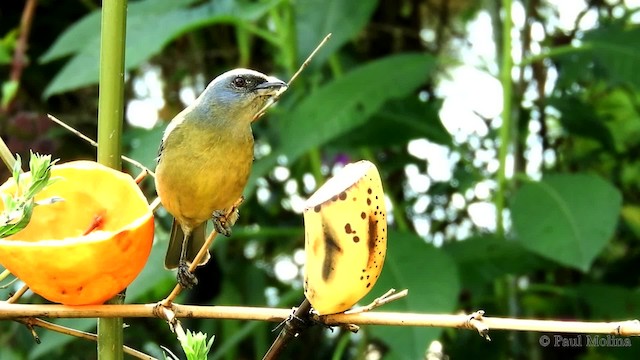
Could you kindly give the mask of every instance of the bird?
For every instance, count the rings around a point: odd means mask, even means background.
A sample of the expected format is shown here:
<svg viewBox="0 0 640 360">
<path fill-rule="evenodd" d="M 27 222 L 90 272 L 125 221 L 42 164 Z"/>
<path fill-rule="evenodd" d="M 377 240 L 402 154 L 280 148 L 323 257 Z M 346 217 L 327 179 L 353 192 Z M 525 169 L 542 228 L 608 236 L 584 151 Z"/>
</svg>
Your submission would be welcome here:
<svg viewBox="0 0 640 360">
<path fill-rule="evenodd" d="M 287 89 L 287 84 L 277 78 L 249 69 L 240 68 L 225 72 L 213 79 L 195 101 L 174 117 L 164 131 L 157 160 L 155 183 L 157 193 L 164 208 L 174 217 L 165 262 L 166 269 L 178 269 L 177 277 L 180 284 L 187 288 L 193 287 L 198 281 L 188 268 L 205 242 L 206 222 L 211 218 L 217 232 L 230 237 L 231 227 L 239 217 L 237 207 L 242 200 L 242 193 L 247 183 L 254 158 L 254 140 L 251 125 L 260 114 Z M 210 257 L 209 251 L 198 266 L 206 264 Z"/>
</svg>

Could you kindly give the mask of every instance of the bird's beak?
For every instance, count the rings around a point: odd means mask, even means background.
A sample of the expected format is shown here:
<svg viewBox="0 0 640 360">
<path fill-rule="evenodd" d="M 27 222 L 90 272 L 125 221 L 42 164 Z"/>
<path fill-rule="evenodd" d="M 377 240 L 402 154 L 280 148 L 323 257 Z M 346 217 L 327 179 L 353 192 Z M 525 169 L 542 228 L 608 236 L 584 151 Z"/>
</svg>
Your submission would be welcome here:
<svg viewBox="0 0 640 360">
<path fill-rule="evenodd" d="M 270 77 L 268 81 L 257 85 L 254 89 L 257 94 L 261 96 L 275 96 L 280 94 L 286 90 L 288 86 L 286 83 L 274 77 Z"/>
</svg>

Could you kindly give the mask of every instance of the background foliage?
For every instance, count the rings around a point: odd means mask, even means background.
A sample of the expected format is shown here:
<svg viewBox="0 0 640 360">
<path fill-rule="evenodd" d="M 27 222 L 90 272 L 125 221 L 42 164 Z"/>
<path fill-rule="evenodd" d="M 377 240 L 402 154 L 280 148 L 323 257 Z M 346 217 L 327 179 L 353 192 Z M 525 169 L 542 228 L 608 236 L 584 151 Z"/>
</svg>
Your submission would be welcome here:
<svg viewBox="0 0 640 360">
<path fill-rule="evenodd" d="M 232 238 L 216 240 L 213 262 L 198 271 L 201 285 L 178 300 L 182 303 L 292 307 L 302 300 L 300 262 L 303 240 L 300 203 L 342 163 L 365 158 L 378 164 L 391 207 L 388 256 L 383 273 L 369 299 L 391 288 L 410 288 L 410 297 L 387 306 L 385 310 L 445 313 L 483 309 L 491 316 L 607 320 L 639 318 L 640 204 L 640 78 L 636 69 L 640 56 L 640 31 L 637 13 L 626 1 L 573 1 L 577 8 L 573 29 L 559 27 L 556 3 L 542 0 L 513 1 L 521 20 L 516 23 L 512 98 L 514 126 L 507 137 L 498 138 L 501 117 L 481 118 L 487 131 L 464 131 L 448 124 L 442 110 L 447 97 L 440 87 L 459 66 L 470 66 L 497 77 L 497 56 L 479 64 L 464 54 L 480 36 L 501 55 L 502 20 L 499 2 L 412 0 L 273 0 L 251 1 L 143 0 L 129 2 L 127 38 L 128 100 L 149 98 L 159 90 L 143 85 L 150 74 L 159 73 L 162 98 L 158 125 L 150 129 L 126 126 L 127 154 L 152 167 L 164 125 L 182 108 L 181 89 L 200 91 L 209 80 L 227 69 L 242 65 L 288 79 L 324 35 L 331 31 L 334 36 L 266 118 L 255 124 L 256 160 L 241 218 Z M 0 133 L 13 152 L 26 156 L 29 149 L 67 160 L 95 157 L 95 150 L 52 124 L 44 116 L 50 112 L 95 139 L 97 106 L 99 1 L 40 0 L 34 16 L 24 65 L 13 60 L 24 3 L 5 0 L 0 6 L 0 82 L 4 91 L 0 111 Z M 634 339 L 632 348 L 543 348 L 537 343 L 541 334 L 493 332 L 490 344 L 471 331 L 423 328 L 366 327 L 358 334 L 315 328 L 287 347 L 287 358 L 324 359 L 359 359 L 380 354 L 386 359 L 453 358 L 479 354 L 492 358 L 637 358 L 640 346 Z M 272 323 L 192 320 L 186 327 L 216 335 L 212 359 L 261 358 L 275 336 Z M 93 358 L 95 344 L 41 330 L 42 345 L 34 346 L 32 337 L 21 324 L 0 322 L 1 358 Z M 173 274 L 161 269 L 170 218 L 160 212 L 156 241 L 146 269 L 127 291 L 127 302 L 154 302 L 166 296 L 175 282 Z M 168 327 L 154 319 L 126 319 L 125 343 L 161 358 L 159 344 L 181 353 Z M 510 149 L 507 189 L 496 187 L 496 148 L 506 141 Z M 495 229 L 495 207 L 489 206 L 500 190 L 507 203 L 504 229 Z M 435 164 L 433 157 L 411 151 L 409 143 L 445 153 L 446 164 Z M 494 33 L 476 34 L 469 25 L 483 17 L 490 17 Z M 91 331 L 94 320 L 60 320 L 63 324 Z M 448 169 L 452 175 L 444 180 L 433 176 L 432 166 Z M 477 87 L 467 90 L 470 103 L 485 90 Z M 144 182 L 145 192 L 154 197 L 152 181 Z M 471 209 L 478 204 L 486 205 L 479 214 Z M 41 303 L 38 296 L 23 299 Z"/>
</svg>

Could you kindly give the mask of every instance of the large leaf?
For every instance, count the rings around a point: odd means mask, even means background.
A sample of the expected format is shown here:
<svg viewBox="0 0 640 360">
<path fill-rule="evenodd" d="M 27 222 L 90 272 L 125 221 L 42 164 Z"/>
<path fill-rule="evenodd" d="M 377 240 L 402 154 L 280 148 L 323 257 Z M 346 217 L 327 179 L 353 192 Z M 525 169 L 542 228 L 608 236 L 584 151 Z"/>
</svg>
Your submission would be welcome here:
<svg viewBox="0 0 640 360">
<path fill-rule="evenodd" d="M 331 39 L 314 58 L 312 65 L 319 66 L 332 54 L 336 51 L 346 42 L 354 38 L 357 34 L 367 23 L 377 5 L 377 0 L 346 1 L 342 0 L 306 0 L 296 2 L 295 12 L 298 58 L 299 62 L 305 59 L 327 33 L 332 33 Z"/>
<path fill-rule="evenodd" d="M 443 248 L 454 260 L 458 266 L 464 288 L 475 294 L 475 288 L 479 289 L 494 281 L 498 278 L 507 274 L 521 275 L 543 268 L 550 269 L 549 262 L 523 248 L 519 242 L 511 241 L 488 236 L 471 238 L 446 244 Z"/>
<path fill-rule="evenodd" d="M 408 96 L 424 83 L 435 66 L 435 61 L 433 57 L 420 54 L 401 54 L 387 57 L 364 65 L 318 89 L 303 100 L 291 111 L 283 116 L 279 124 L 279 132 L 282 140 L 279 153 L 286 155 L 291 162 L 309 150 L 325 143 L 365 123 L 389 100 Z"/>
<path fill-rule="evenodd" d="M 615 23 L 600 27 L 586 33 L 584 37 L 584 46 L 590 50 L 589 53 L 598 61 L 601 66 L 600 70 L 614 81 L 623 82 L 630 82 L 640 88 L 640 72 L 637 71 L 637 65 L 640 60 L 640 27 L 625 28 L 623 22 L 620 21 Z"/>
<path fill-rule="evenodd" d="M 592 104 L 588 104 L 576 97 L 571 95 L 567 96 L 553 98 L 549 100 L 549 104 L 559 110 L 562 114 L 560 120 L 565 129 L 571 134 L 578 135 L 594 139 L 607 149 L 611 150 L 615 150 L 615 143 L 611 133 L 605 124 L 602 118 L 598 117 Z"/>
<path fill-rule="evenodd" d="M 441 101 L 423 102 L 412 94 L 405 98 L 388 101 L 382 108 L 371 120 L 336 139 L 334 143 L 339 144 L 349 143 L 351 147 L 363 146 L 368 147 L 387 147 L 393 145 L 405 146 L 411 140 L 419 138 L 425 138 L 435 143 L 443 145 L 451 145 L 452 136 L 443 125 L 438 114 L 441 107 Z"/>
<path fill-rule="evenodd" d="M 561 52 L 554 56 L 559 68 L 558 87 L 570 89 L 576 81 L 590 83 L 595 79 L 602 79 L 610 83 L 630 83 L 640 89 L 640 73 L 636 70 L 637 64 L 640 60 L 640 26 L 627 27 L 624 23 L 626 19 L 603 25 L 586 32 L 579 47 L 574 47 L 575 51 Z"/>
<path fill-rule="evenodd" d="M 570 175 L 565 174 L 547 176 L 542 181 L 527 183 L 518 190 L 514 197 L 512 207 L 513 226 L 518 239 L 525 248 L 564 265 L 587 271 L 594 259 L 604 247 L 614 232 L 621 207 L 621 196 L 618 190 L 602 179 L 589 175 Z"/>
<path fill-rule="evenodd" d="M 218 23 L 238 23 L 257 20 L 281 0 L 273 0 L 257 3 L 239 2 L 228 0 L 210 2 L 193 8 L 185 7 L 193 0 L 183 0 L 179 2 L 172 0 L 145 0 L 133 4 L 129 7 L 127 21 L 127 43 L 125 69 L 134 68 L 160 52 L 166 44 L 181 35 L 196 28 Z M 62 35 L 39 61 L 44 62 L 73 54 L 73 57 L 54 78 L 45 90 L 44 95 L 48 96 L 97 83 L 98 79 L 99 53 L 99 19 L 99 13 L 94 12 L 82 19 Z"/>
<path fill-rule="evenodd" d="M 457 300 L 460 289 L 458 271 L 455 262 L 441 249 L 437 249 L 427 244 L 415 234 L 390 232 L 388 240 L 388 250 L 381 276 L 369 295 L 361 302 L 368 303 L 391 288 L 409 290 L 409 295 L 405 298 L 383 306 L 381 311 L 392 311 L 430 313 L 452 313 L 457 307 Z M 419 359 L 424 358 L 425 351 L 431 342 L 439 338 L 442 332 L 442 328 L 387 326 L 369 326 L 366 330 L 373 336 L 379 339 L 389 346 L 391 351 L 385 359 Z"/>
</svg>

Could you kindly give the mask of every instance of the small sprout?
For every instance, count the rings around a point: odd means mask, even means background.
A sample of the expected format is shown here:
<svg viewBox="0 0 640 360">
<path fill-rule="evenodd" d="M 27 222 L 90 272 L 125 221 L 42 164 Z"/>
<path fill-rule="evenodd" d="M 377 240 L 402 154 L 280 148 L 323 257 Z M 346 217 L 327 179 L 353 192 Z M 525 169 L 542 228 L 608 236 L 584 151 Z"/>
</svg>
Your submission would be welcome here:
<svg viewBox="0 0 640 360">
<path fill-rule="evenodd" d="M 34 197 L 47 186 L 58 180 L 57 178 L 51 178 L 51 168 L 58 160 L 51 161 L 51 155 L 42 155 L 31 153 L 30 160 L 31 180 L 26 191 L 23 191 L 23 187 L 21 183 L 21 169 L 22 163 L 19 154 L 12 169 L 12 175 L 16 184 L 16 193 L 12 195 L 5 193 L 0 194 L 4 206 L 4 210 L 0 215 L 0 238 L 4 238 L 14 234 L 25 228 L 29 222 L 35 206 L 40 205 L 47 205 L 63 200 L 60 198 L 54 197 L 35 202 Z"/>
<path fill-rule="evenodd" d="M 201 332 L 194 333 L 189 330 L 187 330 L 185 335 L 178 338 L 188 360 L 206 360 L 211 347 L 215 338 L 213 335 L 207 342 L 207 335 Z"/>
</svg>

